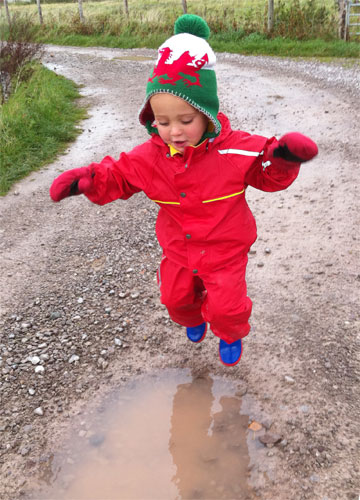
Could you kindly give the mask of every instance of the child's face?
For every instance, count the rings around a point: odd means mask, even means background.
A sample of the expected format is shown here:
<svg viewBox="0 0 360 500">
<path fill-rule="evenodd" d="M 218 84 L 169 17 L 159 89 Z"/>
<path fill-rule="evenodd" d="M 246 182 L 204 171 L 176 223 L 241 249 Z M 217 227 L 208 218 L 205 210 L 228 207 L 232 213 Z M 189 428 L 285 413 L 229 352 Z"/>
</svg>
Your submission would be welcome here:
<svg viewBox="0 0 360 500">
<path fill-rule="evenodd" d="M 183 153 L 186 147 L 197 145 L 207 128 L 208 122 L 208 118 L 185 101 L 175 96 L 165 93 L 153 95 L 150 100 L 150 104 L 155 117 L 155 121 L 160 137 L 165 143 L 173 146 L 178 152 Z"/>
</svg>

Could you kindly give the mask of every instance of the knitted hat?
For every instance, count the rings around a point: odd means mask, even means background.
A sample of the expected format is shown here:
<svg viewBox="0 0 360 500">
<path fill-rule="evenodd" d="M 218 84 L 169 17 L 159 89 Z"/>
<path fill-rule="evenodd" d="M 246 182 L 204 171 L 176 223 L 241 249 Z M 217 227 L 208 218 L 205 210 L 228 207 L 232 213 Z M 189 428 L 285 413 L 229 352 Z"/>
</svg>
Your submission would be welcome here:
<svg viewBox="0 0 360 500">
<path fill-rule="evenodd" d="M 207 24 L 200 16 L 185 14 L 176 20 L 174 30 L 175 34 L 163 43 L 158 50 L 158 59 L 147 83 L 145 100 L 139 114 L 140 123 L 146 126 L 150 134 L 158 130 L 153 126 L 154 117 L 149 100 L 154 94 L 163 93 L 168 93 L 181 98 L 208 117 L 214 126 L 209 128 L 214 129 L 207 133 L 206 137 L 214 137 L 220 134 L 221 126 L 217 118 L 219 106 L 216 77 L 214 69 L 216 58 L 215 54 L 206 40 L 210 34 L 210 30 Z"/>
</svg>

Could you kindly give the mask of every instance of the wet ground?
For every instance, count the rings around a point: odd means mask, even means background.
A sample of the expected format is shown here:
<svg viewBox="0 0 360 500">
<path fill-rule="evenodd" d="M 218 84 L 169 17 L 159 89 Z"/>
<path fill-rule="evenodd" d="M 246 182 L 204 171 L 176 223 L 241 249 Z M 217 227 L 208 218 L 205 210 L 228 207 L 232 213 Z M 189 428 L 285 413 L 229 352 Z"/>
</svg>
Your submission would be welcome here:
<svg viewBox="0 0 360 500">
<path fill-rule="evenodd" d="M 265 429 L 248 415 L 252 401 L 236 385 L 221 377 L 212 377 L 208 374 L 192 376 L 187 370 L 167 370 L 160 374 L 139 378 L 119 391 L 112 393 L 100 406 L 82 414 L 76 421 L 70 438 L 54 456 L 47 481 L 51 487 L 42 492 L 39 498 L 64 500 L 85 499 L 164 499 L 175 498 L 230 499 L 235 498 L 250 499 L 260 465 L 265 463 L 261 454 L 263 447 L 256 445 L 255 437 L 264 436 Z"/>
<path fill-rule="evenodd" d="M 110 154 L 115 157 L 148 138 L 136 119 L 155 51 L 51 47 L 43 60 L 49 68 L 81 84 L 82 103 L 88 105 L 89 119 L 83 122 L 81 136 L 53 164 L 30 176 L 0 200 L 0 500 L 37 499 L 47 481 L 54 495 L 80 495 L 80 477 L 86 477 L 92 495 L 98 486 L 104 494 L 116 479 L 104 475 L 116 466 L 120 477 L 130 479 L 137 467 L 141 470 L 135 487 L 142 487 L 153 466 L 145 464 L 150 448 L 139 449 L 140 440 L 154 445 L 162 435 L 161 447 L 148 463 L 159 461 L 166 471 L 161 477 L 168 498 L 194 495 L 241 495 L 268 500 L 358 500 L 359 490 L 359 261 L 359 126 L 360 66 L 341 62 L 327 63 L 219 54 L 217 68 L 221 106 L 235 128 L 269 136 L 297 130 L 311 136 L 318 144 L 320 153 L 317 159 L 302 167 L 298 180 L 286 191 L 273 194 L 247 189 L 247 200 L 257 220 L 259 238 L 250 252 L 247 276 L 249 294 L 254 303 L 251 334 L 244 340 L 244 353 L 238 366 L 226 369 L 218 362 L 218 341 L 210 333 L 199 347 L 188 343 L 184 329 L 172 324 L 158 298 L 156 271 L 161 253 L 153 233 L 158 208 L 141 194 L 100 208 L 79 196 L 54 205 L 49 199 L 48 187 L 61 170 L 82 166 Z M 139 413 L 149 414 L 147 430 L 140 426 Z M 234 476 L 233 465 L 243 482 L 229 484 Z M 91 482 L 95 477 L 105 481 L 100 485 Z M 145 460 L 130 461 L 132 454 Z M 186 455 L 193 467 L 184 466 Z M 169 370 L 176 374 L 161 378 Z M 136 437 L 136 450 L 130 448 Z"/>
</svg>

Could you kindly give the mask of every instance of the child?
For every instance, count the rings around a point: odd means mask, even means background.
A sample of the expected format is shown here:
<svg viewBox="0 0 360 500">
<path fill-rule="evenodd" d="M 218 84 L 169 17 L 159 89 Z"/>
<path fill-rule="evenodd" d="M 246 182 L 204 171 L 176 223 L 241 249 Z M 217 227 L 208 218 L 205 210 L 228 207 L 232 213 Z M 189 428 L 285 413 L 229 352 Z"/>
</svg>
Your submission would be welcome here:
<svg viewBox="0 0 360 500">
<path fill-rule="evenodd" d="M 187 337 L 193 342 L 201 342 L 205 337 L 208 322 L 214 334 L 220 338 L 219 351 L 221 363 L 231 366 L 239 362 L 242 352 L 242 338 L 248 334 L 252 302 L 247 296 L 245 277 L 248 251 L 256 239 L 256 227 L 254 218 L 245 200 L 245 191 L 248 185 L 264 191 L 276 191 L 286 189 L 297 177 L 301 162 L 308 161 L 317 154 L 317 144 L 299 133 L 288 133 L 278 141 L 240 131 L 233 131 L 226 116 L 219 112 L 216 78 L 214 69 L 216 58 L 207 41 L 210 31 L 205 21 L 198 16 L 184 15 L 175 22 L 175 34 L 159 48 L 157 62 L 147 83 L 146 97 L 138 118 L 151 134 L 151 139 L 127 153 L 122 153 L 117 161 L 108 156 L 99 163 L 65 172 L 55 179 L 50 189 L 51 198 L 55 201 L 82 193 L 93 202 L 102 205 L 118 199 L 127 199 L 135 193 L 142 191 L 160 207 L 155 230 L 164 253 L 157 273 L 162 303 L 166 305 L 172 320 L 186 327 Z"/>
</svg>

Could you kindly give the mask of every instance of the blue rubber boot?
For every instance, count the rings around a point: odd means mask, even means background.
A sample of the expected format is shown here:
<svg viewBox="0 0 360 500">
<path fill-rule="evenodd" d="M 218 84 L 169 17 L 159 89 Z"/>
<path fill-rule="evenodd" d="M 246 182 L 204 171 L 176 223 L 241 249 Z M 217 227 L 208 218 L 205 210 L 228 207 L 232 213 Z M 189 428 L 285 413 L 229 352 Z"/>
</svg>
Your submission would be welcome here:
<svg viewBox="0 0 360 500">
<path fill-rule="evenodd" d="M 205 322 L 195 327 L 187 327 L 186 330 L 188 339 L 195 343 L 200 343 L 205 337 L 207 330 L 207 323 Z"/>
<path fill-rule="evenodd" d="M 234 366 L 240 361 L 242 353 L 242 343 L 241 339 L 238 340 L 230 344 L 226 343 L 224 340 L 220 339 L 219 347 L 219 351 L 220 359 L 223 364 L 227 366 Z"/>
</svg>

